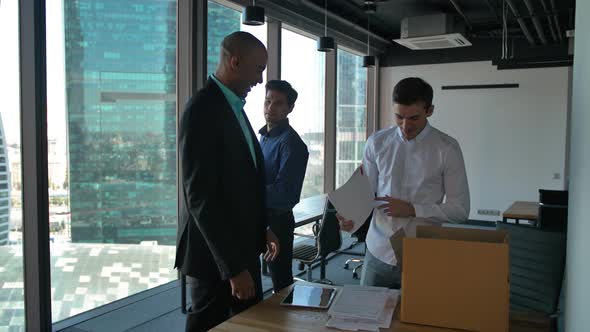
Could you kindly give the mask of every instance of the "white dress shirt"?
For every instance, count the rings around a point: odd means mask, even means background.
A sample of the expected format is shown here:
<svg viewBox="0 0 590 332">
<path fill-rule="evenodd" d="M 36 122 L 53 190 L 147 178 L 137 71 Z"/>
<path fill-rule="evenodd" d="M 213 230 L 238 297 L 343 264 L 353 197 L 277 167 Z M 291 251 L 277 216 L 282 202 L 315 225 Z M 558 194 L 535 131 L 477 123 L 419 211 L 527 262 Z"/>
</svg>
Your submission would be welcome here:
<svg viewBox="0 0 590 332">
<path fill-rule="evenodd" d="M 367 249 L 373 256 L 390 265 L 396 265 L 396 259 L 389 238 L 403 226 L 406 236 L 415 236 L 416 225 L 448 222 L 459 223 L 468 220 L 470 205 L 470 198 L 464 162 L 461 150 L 457 141 L 428 124 L 413 140 L 406 140 L 398 126 L 375 132 L 367 141 L 363 161 L 363 169 L 368 177 L 374 192 L 380 197 L 387 196 L 410 202 L 415 208 L 416 218 L 395 218 L 387 216 L 380 209 L 375 209 L 366 240 Z"/>
</svg>

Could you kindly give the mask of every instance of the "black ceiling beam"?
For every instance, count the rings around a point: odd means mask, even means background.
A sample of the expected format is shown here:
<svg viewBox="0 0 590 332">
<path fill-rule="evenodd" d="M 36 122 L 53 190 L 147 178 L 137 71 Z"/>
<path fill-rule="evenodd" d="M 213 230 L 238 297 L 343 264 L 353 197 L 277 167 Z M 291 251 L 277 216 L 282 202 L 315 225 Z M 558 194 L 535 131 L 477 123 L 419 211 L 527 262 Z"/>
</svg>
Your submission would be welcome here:
<svg viewBox="0 0 590 332">
<path fill-rule="evenodd" d="M 535 15 L 535 10 L 530 1 L 531 0 L 523 0 L 529 12 L 532 17 L 532 21 L 535 28 L 537 32 L 538 36 L 541 41 L 543 45 L 546 45 L 548 42 L 544 32 L 543 29 L 541 22 L 538 16 Z"/>
<path fill-rule="evenodd" d="M 456 1 L 457 0 L 449 0 L 455 9 L 465 22 L 470 32 L 473 28 L 473 26 L 470 21 L 464 13 L 461 8 Z"/>
<path fill-rule="evenodd" d="M 573 66 L 573 55 L 567 55 L 565 56 L 542 56 L 512 59 L 496 59 L 492 60 L 492 65 L 496 65 L 498 70 L 507 69 L 517 69 L 540 68 L 554 67 Z"/>
<path fill-rule="evenodd" d="M 547 17 L 547 20 L 550 30 L 553 41 L 556 42 L 558 41 L 557 37 L 553 23 L 552 16 L 547 13 L 549 13 L 549 10 L 547 5 L 546 0 L 541 0 L 541 2 L 544 12 L 548 14 Z"/>
<path fill-rule="evenodd" d="M 524 20 L 520 15 L 517 8 L 512 0 L 505 0 L 507 5 L 511 10 L 522 30 L 529 43 L 531 46 L 535 46 L 536 44 L 534 39 L 529 29 Z"/>
<path fill-rule="evenodd" d="M 372 39 L 375 39 L 383 43 L 389 44 L 391 41 L 373 32 L 371 32 L 364 27 L 356 24 L 347 19 L 340 16 L 330 11 L 327 11 L 327 16 L 331 19 L 351 28 L 356 30 L 364 34 L 370 35 Z M 308 0 L 301 0 L 301 4 L 317 12 L 322 13 L 324 12 L 324 8 Z"/>
<path fill-rule="evenodd" d="M 491 3 L 490 0 L 484 0 L 485 2 L 496 19 L 496 22 L 501 25 L 502 23 L 501 17 L 500 16 L 497 12 L 496 10 Z"/>
<path fill-rule="evenodd" d="M 550 0 L 550 2 L 551 8 L 554 13 L 553 18 L 556 29 L 556 31 L 558 38 L 560 42 L 563 41 L 563 35 L 559 22 L 558 16 L 556 13 L 556 9 L 555 2 L 554 0 Z"/>
</svg>

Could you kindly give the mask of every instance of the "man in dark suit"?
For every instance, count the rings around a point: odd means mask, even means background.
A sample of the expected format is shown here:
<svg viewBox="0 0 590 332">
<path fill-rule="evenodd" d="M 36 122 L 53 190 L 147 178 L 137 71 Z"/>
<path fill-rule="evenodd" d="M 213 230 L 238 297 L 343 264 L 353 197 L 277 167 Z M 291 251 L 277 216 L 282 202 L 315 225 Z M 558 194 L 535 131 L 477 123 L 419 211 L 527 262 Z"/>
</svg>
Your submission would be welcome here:
<svg viewBox="0 0 590 332">
<path fill-rule="evenodd" d="M 268 227 L 265 211 L 264 160 L 255 135 L 243 110 L 246 96 L 252 87 L 262 82 L 262 74 L 267 64 L 267 53 L 263 44 L 251 34 L 244 32 L 233 32 L 222 41 L 220 60 L 216 73 L 210 76 L 206 85 L 188 103 L 179 123 L 179 149 L 181 161 L 183 204 L 179 217 L 179 226 L 175 266 L 185 274 L 190 285 L 192 304 L 187 317 L 186 331 L 206 331 L 262 299 L 259 255 L 266 250 L 265 259 L 270 261 L 275 258 L 279 250 L 278 240 Z"/>
</svg>

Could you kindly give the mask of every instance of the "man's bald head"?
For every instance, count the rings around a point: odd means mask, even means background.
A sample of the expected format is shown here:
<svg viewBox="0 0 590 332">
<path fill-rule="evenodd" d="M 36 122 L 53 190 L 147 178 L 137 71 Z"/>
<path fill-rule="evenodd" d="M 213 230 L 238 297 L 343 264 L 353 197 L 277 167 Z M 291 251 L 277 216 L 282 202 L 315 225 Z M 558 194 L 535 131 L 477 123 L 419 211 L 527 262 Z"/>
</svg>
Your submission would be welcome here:
<svg viewBox="0 0 590 332">
<path fill-rule="evenodd" d="M 239 31 L 231 34 L 225 37 L 221 44 L 220 60 L 215 75 L 219 80 L 233 91 L 240 97 L 245 98 L 249 91 L 255 86 L 263 81 L 262 74 L 266 68 L 267 60 L 267 52 L 264 44 L 250 33 Z"/>
<path fill-rule="evenodd" d="M 229 35 L 224 38 L 221 44 L 220 60 L 221 62 L 226 61 L 232 56 L 242 57 L 250 54 L 257 49 L 266 49 L 263 43 L 250 33 L 242 31 L 238 31 Z"/>
</svg>

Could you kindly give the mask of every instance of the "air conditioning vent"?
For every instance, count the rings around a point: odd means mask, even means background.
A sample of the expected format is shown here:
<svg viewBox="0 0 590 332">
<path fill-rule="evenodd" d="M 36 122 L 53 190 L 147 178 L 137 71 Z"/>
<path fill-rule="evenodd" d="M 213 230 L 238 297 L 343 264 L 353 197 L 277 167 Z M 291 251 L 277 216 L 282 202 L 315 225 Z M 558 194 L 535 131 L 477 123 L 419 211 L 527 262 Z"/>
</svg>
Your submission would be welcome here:
<svg viewBox="0 0 590 332">
<path fill-rule="evenodd" d="M 395 42 L 410 49 L 415 50 L 425 50 L 436 49 L 451 48 L 471 46 L 472 45 L 462 34 L 458 33 L 454 33 L 448 34 L 434 36 L 416 37 L 412 38 L 394 39 Z"/>
</svg>

